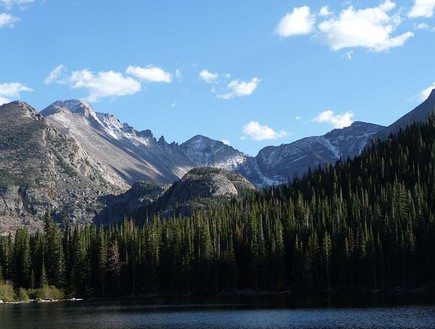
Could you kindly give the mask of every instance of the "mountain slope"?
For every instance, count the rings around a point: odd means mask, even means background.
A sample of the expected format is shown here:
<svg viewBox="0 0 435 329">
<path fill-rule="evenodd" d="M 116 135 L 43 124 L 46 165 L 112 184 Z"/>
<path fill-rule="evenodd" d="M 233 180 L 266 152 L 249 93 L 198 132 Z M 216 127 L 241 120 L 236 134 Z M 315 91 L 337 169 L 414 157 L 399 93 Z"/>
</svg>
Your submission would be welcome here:
<svg viewBox="0 0 435 329">
<path fill-rule="evenodd" d="M 127 124 L 123 124 L 112 115 L 97 113 L 86 102 L 74 100 L 56 102 L 41 112 L 45 119 L 61 131 L 71 135 L 92 158 L 103 166 L 107 177 L 116 185 L 126 189 L 135 182 L 141 180 L 157 183 L 173 183 L 194 167 L 211 167 L 234 171 L 244 176 L 258 187 L 268 186 L 285 182 L 297 175 L 303 175 L 308 169 L 336 162 L 341 157 L 353 157 L 359 154 L 364 147 L 382 127 L 381 126 L 358 122 L 347 128 L 334 130 L 324 136 L 308 137 L 290 144 L 284 144 L 278 147 L 272 146 L 262 149 L 256 157 L 249 156 L 219 141 L 198 135 L 179 145 L 175 143 L 169 144 L 162 137 L 157 141 L 149 130 L 139 132 Z"/>
<path fill-rule="evenodd" d="M 263 148 L 255 158 L 258 170 L 246 175 L 249 180 L 257 185 L 262 186 L 285 183 L 297 176 L 301 176 L 310 168 L 314 169 L 320 166 L 334 163 L 341 158 L 354 157 L 360 154 L 369 141 L 385 127 L 373 124 L 361 122 L 354 122 L 351 126 L 341 129 L 336 129 L 322 136 L 307 137 L 289 144 L 283 144 L 279 146 L 271 146 Z"/>
<path fill-rule="evenodd" d="M 240 164 L 245 163 L 251 156 L 247 155 L 220 141 L 213 140 L 205 136 L 197 135 L 180 145 L 180 149 L 193 161 L 194 161 L 197 167 L 214 167 L 229 170 L 234 170 L 240 166 Z"/>
<path fill-rule="evenodd" d="M 94 162 L 82 148 L 73 140 L 66 137 L 51 127 L 35 109 L 23 102 L 13 102 L 0 107 L 0 218 L 1 222 L 0 229 L 2 233 L 7 232 L 13 227 L 27 225 L 33 228 L 40 226 L 41 222 L 37 220 L 49 210 L 58 215 L 62 214 L 73 220 L 90 220 L 102 208 L 97 199 L 99 195 L 116 192 L 117 188 L 112 185 L 110 180 L 105 179 L 104 168 Z"/>
<path fill-rule="evenodd" d="M 178 148 L 175 143 L 167 144 L 163 137 L 157 141 L 149 130 L 138 132 L 127 124 L 123 124 L 113 116 L 108 114 L 96 113 L 88 103 L 76 100 L 56 102 L 41 112 L 49 123 L 72 136 L 87 152 L 91 157 L 96 159 L 106 167 L 107 172 L 113 179 L 116 184 L 124 188 L 131 186 L 135 182 L 141 180 L 159 183 L 170 183 L 178 179 L 196 165 Z"/>
<path fill-rule="evenodd" d="M 242 176 L 232 172 L 216 168 L 205 167 L 192 169 L 183 178 L 176 182 L 158 199 L 150 210 L 150 214 L 160 213 L 162 216 L 183 215 L 189 215 L 196 210 L 208 207 L 217 198 L 229 199 L 238 196 L 246 190 L 252 190 L 256 188 L 246 179 Z"/>
<path fill-rule="evenodd" d="M 133 218 L 138 223 L 143 223 L 146 219 L 148 214 L 148 207 L 156 201 L 167 191 L 170 186 L 169 184 L 158 184 L 139 181 L 134 184 L 129 190 L 124 193 L 117 195 L 111 195 L 103 196 L 100 200 L 106 205 L 102 211 L 98 213 L 94 219 L 94 222 L 98 224 L 109 225 L 117 222 L 121 222 L 126 218 Z"/>
<path fill-rule="evenodd" d="M 397 133 L 400 129 L 404 129 L 407 126 L 417 122 L 424 122 L 429 114 L 435 111 L 435 89 L 433 89 L 429 96 L 423 103 L 419 105 L 414 109 L 403 116 L 396 121 L 378 134 L 377 137 L 381 139 L 386 139 L 391 134 Z"/>
</svg>

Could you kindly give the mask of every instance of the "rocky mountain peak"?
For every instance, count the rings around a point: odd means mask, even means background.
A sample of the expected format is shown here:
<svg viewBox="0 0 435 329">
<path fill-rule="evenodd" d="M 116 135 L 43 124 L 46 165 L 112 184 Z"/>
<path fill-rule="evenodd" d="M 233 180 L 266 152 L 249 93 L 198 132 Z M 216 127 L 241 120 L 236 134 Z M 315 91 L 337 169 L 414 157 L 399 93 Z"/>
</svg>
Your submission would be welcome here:
<svg viewBox="0 0 435 329">
<path fill-rule="evenodd" d="M 69 128 L 71 121 L 75 121 L 74 117 L 75 118 L 80 118 L 82 123 L 87 122 L 93 126 L 98 127 L 102 125 L 101 121 L 98 118 L 97 114 L 94 110 L 90 104 L 84 101 L 75 99 L 69 100 L 63 100 L 57 101 L 52 104 L 44 110 L 40 112 L 45 118 L 51 117 L 53 118 L 57 116 L 58 120 L 65 122 L 64 123 L 65 128 Z"/>
<path fill-rule="evenodd" d="M 105 168 L 100 166 L 68 135 L 61 133 L 56 129 L 32 107 L 22 102 L 13 102 L 0 107 L 0 201 L 0 217 L 2 221 L 0 228 L 0 234 L 15 226 L 28 225 L 34 229 L 42 223 L 34 220 L 41 217 L 49 210 L 56 214 L 64 214 L 72 220 L 89 221 L 101 207 L 97 200 L 100 194 L 120 191 L 110 181 L 105 179 Z M 81 206 L 86 203 L 86 207 Z"/>
<path fill-rule="evenodd" d="M 72 99 L 68 100 L 63 100 L 57 101 L 52 105 L 54 106 L 67 109 L 73 113 L 80 114 L 89 119 L 91 117 L 92 117 L 96 118 L 96 114 L 94 110 L 91 105 L 87 102 L 82 100 L 75 99 Z"/>
<path fill-rule="evenodd" d="M 7 112 L 15 112 L 17 116 L 36 119 L 37 120 L 43 120 L 41 115 L 30 105 L 25 102 L 21 101 L 14 101 L 7 104 L 5 104 L 1 106 L 3 115 Z"/>
<path fill-rule="evenodd" d="M 191 159 L 200 166 L 207 166 L 225 169 L 228 170 L 234 170 L 241 164 L 251 157 L 220 141 L 211 139 L 201 135 L 197 135 L 180 145 L 180 149 Z"/>
<path fill-rule="evenodd" d="M 153 139 L 154 137 L 153 132 L 152 134 L 151 130 L 147 129 L 148 130 L 144 130 L 137 133 L 138 136 L 142 138 L 146 138 Z"/>
<path fill-rule="evenodd" d="M 165 146 L 167 144 L 165 139 L 163 135 L 159 138 L 157 143 L 161 146 Z"/>
</svg>

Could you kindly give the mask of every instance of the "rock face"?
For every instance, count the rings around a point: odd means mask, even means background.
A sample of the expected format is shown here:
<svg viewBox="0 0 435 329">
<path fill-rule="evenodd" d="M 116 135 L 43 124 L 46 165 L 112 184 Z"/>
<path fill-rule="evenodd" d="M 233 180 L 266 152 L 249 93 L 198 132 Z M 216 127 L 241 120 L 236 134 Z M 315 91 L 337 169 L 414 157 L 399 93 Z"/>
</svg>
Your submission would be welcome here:
<svg viewBox="0 0 435 329">
<path fill-rule="evenodd" d="M 170 186 L 169 184 L 158 184 L 141 181 L 134 184 L 127 192 L 117 195 L 112 195 L 104 196 L 99 199 L 105 206 L 101 211 L 94 219 L 95 223 L 106 225 L 122 221 L 126 218 L 133 218 L 138 223 L 144 222 L 149 214 L 147 209 L 162 196 L 167 191 Z"/>
<path fill-rule="evenodd" d="M 60 131 L 66 133 L 76 140 L 79 145 L 88 153 L 90 158 L 96 159 L 105 168 L 106 178 L 116 185 L 126 189 L 137 181 L 141 180 L 159 183 L 171 183 L 183 176 L 186 172 L 196 165 L 181 151 L 176 143 L 168 144 L 162 137 L 157 141 L 149 130 L 139 132 L 127 124 L 121 122 L 112 115 L 95 112 L 89 104 L 83 101 L 74 100 L 56 102 L 40 112 L 46 120 Z"/>
<path fill-rule="evenodd" d="M 333 164 L 341 158 L 354 157 L 360 154 L 369 141 L 380 131 L 385 128 L 382 126 L 361 122 L 354 122 L 351 126 L 341 129 L 336 129 L 322 136 L 308 137 L 289 144 L 285 144 L 278 146 L 271 146 L 263 148 L 255 158 L 255 163 L 245 162 L 251 166 L 248 170 L 242 166 L 236 170 L 241 173 L 257 186 L 277 185 L 291 181 L 294 176 L 302 176 L 310 167 L 313 169 L 329 164 Z"/>
<path fill-rule="evenodd" d="M 227 145 L 220 141 L 213 140 L 205 136 L 197 135 L 180 145 L 180 149 L 194 162 L 196 167 L 213 167 L 233 171 L 252 157 L 239 151 L 228 145 Z"/>
<path fill-rule="evenodd" d="M 309 167 L 314 168 L 335 162 L 339 159 L 358 155 L 370 139 L 384 127 L 356 121 L 352 126 L 342 129 L 336 129 L 323 136 L 305 138 L 290 144 L 266 147 L 255 157 L 245 154 L 222 142 L 198 135 L 179 145 L 175 143 L 167 144 L 163 137 L 156 141 L 150 129 L 139 132 L 127 124 L 123 124 L 111 115 L 95 112 L 88 103 L 76 100 L 56 102 L 41 112 L 48 122 L 60 131 L 72 136 L 88 155 L 104 168 L 104 178 L 113 184 L 125 189 L 140 180 L 156 183 L 171 183 L 179 179 L 192 168 L 203 167 L 211 167 L 234 171 L 244 176 L 258 187 L 263 187 L 287 182 L 297 175 L 302 175 Z"/>
<path fill-rule="evenodd" d="M 0 218 L 1 222 L 0 233 L 5 233 L 18 226 L 27 225 L 34 229 L 42 224 L 37 219 L 43 217 L 48 210 L 52 211 L 55 215 L 65 214 L 72 220 L 91 220 L 102 207 L 97 200 L 98 196 L 115 192 L 119 190 L 110 180 L 105 179 L 104 168 L 93 161 L 85 151 L 73 140 L 53 129 L 34 108 L 23 102 L 13 102 L 0 107 Z"/>
<path fill-rule="evenodd" d="M 429 96 L 425 101 L 410 112 L 400 118 L 392 124 L 385 129 L 379 132 L 376 137 L 382 139 L 386 139 L 390 134 L 398 132 L 400 129 L 417 122 L 424 122 L 429 114 L 435 111 L 435 89 L 433 89 Z"/>
<path fill-rule="evenodd" d="M 242 176 L 232 172 L 216 168 L 204 167 L 193 169 L 180 180 L 173 184 L 156 202 L 151 209 L 151 213 L 161 213 L 163 216 L 177 214 L 186 215 L 197 209 L 203 208 L 207 205 L 209 200 L 217 197 L 230 199 L 237 196 L 244 191 L 256 188 L 246 179 Z"/>
</svg>

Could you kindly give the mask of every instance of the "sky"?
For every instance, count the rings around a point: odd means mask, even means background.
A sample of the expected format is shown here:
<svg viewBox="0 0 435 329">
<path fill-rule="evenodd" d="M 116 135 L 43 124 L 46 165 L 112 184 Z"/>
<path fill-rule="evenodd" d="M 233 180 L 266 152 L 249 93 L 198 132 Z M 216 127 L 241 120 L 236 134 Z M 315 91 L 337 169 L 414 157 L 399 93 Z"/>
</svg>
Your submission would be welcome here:
<svg viewBox="0 0 435 329">
<path fill-rule="evenodd" d="M 86 100 L 99 112 L 109 113 L 138 130 L 150 129 L 158 139 L 162 134 L 167 141 L 181 143 L 198 134 L 222 141 L 254 157 L 265 146 L 289 143 L 307 136 L 322 135 L 335 128 L 342 128 L 358 120 L 387 126 L 422 102 L 435 85 L 435 0 L 384 1 L 240 0 L 103 0 L 0 0 L 0 104 L 19 99 L 28 103 L 40 111 L 57 100 L 76 98 Z"/>
</svg>

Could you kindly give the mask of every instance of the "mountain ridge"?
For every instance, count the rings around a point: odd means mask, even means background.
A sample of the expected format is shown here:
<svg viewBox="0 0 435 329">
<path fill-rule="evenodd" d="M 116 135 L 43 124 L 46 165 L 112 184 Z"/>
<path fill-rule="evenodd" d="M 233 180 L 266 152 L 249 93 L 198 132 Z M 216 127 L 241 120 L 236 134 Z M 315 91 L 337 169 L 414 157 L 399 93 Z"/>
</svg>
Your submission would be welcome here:
<svg viewBox="0 0 435 329">
<path fill-rule="evenodd" d="M 88 103 L 76 100 L 69 100 L 56 102 L 41 112 L 54 126 L 65 129 L 71 124 L 69 131 L 78 140 L 85 135 L 89 136 L 81 141 L 84 145 L 88 144 L 88 140 L 97 139 L 87 132 L 83 120 L 90 122 L 91 128 L 106 139 L 103 160 L 111 167 L 117 168 L 119 164 L 113 163 L 113 156 L 109 159 L 104 159 L 104 154 L 119 154 L 119 149 L 129 149 L 143 161 L 139 166 L 131 158 L 132 154 L 115 156 L 115 158 L 130 158 L 130 163 L 120 171 L 126 184 L 131 186 L 136 180 L 144 180 L 156 183 L 170 183 L 179 179 L 192 168 L 208 166 L 233 171 L 243 175 L 258 187 L 263 187 L 282 183 L 292 179 L 296 175 L 302 175 L 309 167 L 314 168 L 333 163 L 343 157 L 352 157 L 360 153 L 363 148 L 376 132 L 384 128 L 378 125 L 360 122 L 355 122 L 349 127 L 333 130 L 322 136 L 312 136 L 288 144 L 264 147 L 255 157 L 242 152 L 220 141 L 214 140 L 206 136 L 197 135 L 180 144 L 174 143 L 168 144 L 162 135 L 157 141 L 150 130 L 139 132 L 129 125 L 121 122 L 112 115 L 95 112 Z M 74 125 L 72 119 L 56 116 L 54 109 L 63 109 L 63 114 L 69 112 L 76 116 L 81 115 L 82 119 L 80 126 Z M 92 150 L 96 143 L 85 147 L 89 153 L 96 152 Z M 132 174 L 137 172 L 139 167 L 143 175 Z M 108 147 L 107 143 L 111 143 L 113 147 Z M 151 173 L 146 176 L 144 172 Z M 84 132 L 77 131 L 81 128 Z"/>
<path fill-rule="evenodd" d="M 168 144 L 161 137 L 158 142 L 149 130 L 138 132 L 132 127 L 127 124 L 123 124 L 112 115 L 94 112 L 91 107 L 82 111 L 76 111 L 78 107 L 87 107 L 87 103 L 75 100 L 55 102 L 41 112 L 48 122 L 59 129 L 69 134 L 81 144 L 88 152 L 92 156 L 99 158 L 106 168 L 107 172 L 111 174 L 125 190 L 136 181 L 143 180 L 161 183 L 171 183 L 191 169 L 194 165 L 183 153 L 178 151 L 174 144 Z M 166 156 L 170 153 L 171 157 Z"/>
<path fill-rule="evenodd" d="M 425 100 L 411 111 L 406 113 L 405 115 L 401 117 L 376 136 L 381 139 L 386 139 L 391 134 L 397 133 L 400 129 L 404 129 L 408 125 L 418 122 L 425 121 L 428 114 L 435 111 L 435 89 L 433 89 L 426 100 Z"/>
<path fill-rule="evenodd" d="M 4 230 L 22 225 L 37 226 L 42 223 L 35 221 L 49 211 L 59 218 L 65 216 L 71 220 L 88 221 L 103 217 L 106 208 L 106 218 L 122 218 L 121 208 L 132 213 L 167 190 L 171 184 L 178 181 L 194 168 L 207 167 L 232 171 L 243 176 L 257 187 L 265 187 L 289 182 L 296 176 L 301 176 L 310 168 L 314 169 L 359 155 L 366 146 L 388 129 L 400 127 L 404 120 L 424 120 L 429 112 L 435 110 L 435 90 L 428 99 L 387 128 L 379 125 L 356 121 L 351 126 L 341 129 L 334 129 L 322 136 L 312 136 L 287 144 L 264 147 L 254 158 L 220 141 L 197 135 L 182 143 L 167 143 L 163 135 L 157 141 L 150 129 L 138 131 L 126 123 L 122 123 L 113 115 L 96 112 L 89 103 L 77 100 L 57 101 L 39 113 L 27 103 L 17 101 L 0 106 L 0 131 L 0 227 Z M 146 181 L 145 185 L 136 185 L 137 181 Z"/>
</svg>

